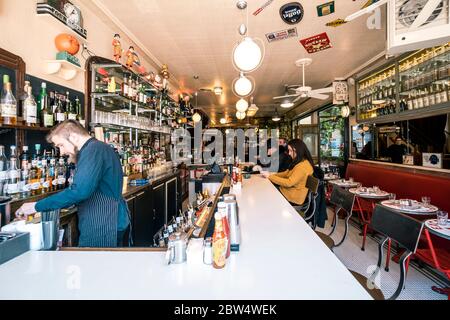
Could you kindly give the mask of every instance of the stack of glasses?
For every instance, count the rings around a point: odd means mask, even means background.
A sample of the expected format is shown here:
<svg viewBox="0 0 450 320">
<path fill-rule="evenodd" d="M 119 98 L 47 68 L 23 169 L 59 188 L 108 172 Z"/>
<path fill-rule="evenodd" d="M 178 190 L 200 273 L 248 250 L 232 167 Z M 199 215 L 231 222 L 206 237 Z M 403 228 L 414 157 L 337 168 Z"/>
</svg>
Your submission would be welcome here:
<svg viewBox="0 0 450 320">
<path fill-rule="evenodd" d="M 43 250 L 56 250 L 59 236 L 59 230 L 60 210 L 54 210 L 52 211 L 42 212 L 41 217 L 43 233 Z"/>
</svg>

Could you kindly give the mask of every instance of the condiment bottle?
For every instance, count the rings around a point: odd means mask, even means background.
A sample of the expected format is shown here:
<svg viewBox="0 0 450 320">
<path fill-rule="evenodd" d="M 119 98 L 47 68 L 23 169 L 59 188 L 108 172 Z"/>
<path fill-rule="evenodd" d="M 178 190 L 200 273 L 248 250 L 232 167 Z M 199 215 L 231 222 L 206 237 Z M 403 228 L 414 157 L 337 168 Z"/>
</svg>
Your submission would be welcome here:
<svg viewBox="0 0 450 320">
<path fill-rule="evenodd" d="M 215 213 L 215 227 L 213 237 L 212 253 L 213 259 L 213 267 L 217 269 L 221 269 L 225 267 L 226 259 L 226 253 L 228 244 L 227 243 L 227 239 L 224 230 L 222 220 L 222 215 L 219 213 Z"/>
<path fill-rule="evenodd" d="M 218 213 L 220 213 L 222 217 L 222 223 L 226 238 L 227 238 L 227 246 L 226 257 L 227 259 L 230 255 L 230 231 L 228 219 L 228 214 L 227 209 L 228 209 L 225 203 L 224 202 L 220 202 L 219 204 L 218 202 Z"/>
</svg>

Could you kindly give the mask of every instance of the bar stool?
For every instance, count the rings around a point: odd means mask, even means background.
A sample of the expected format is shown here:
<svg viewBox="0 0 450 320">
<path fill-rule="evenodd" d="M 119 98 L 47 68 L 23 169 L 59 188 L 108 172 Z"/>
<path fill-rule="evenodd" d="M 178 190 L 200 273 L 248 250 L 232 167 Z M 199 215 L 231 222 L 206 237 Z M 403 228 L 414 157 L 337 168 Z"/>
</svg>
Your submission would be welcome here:
<svg viewBox="0 0 450 320">
<path fill-rule="evenodd" d="M 371 228 L 385 237 L 379 244 L 378 249 L 379 253 L 378 258 L 377 268 L 373 274 L 368 278 L 354 271 L 349 270 L 357 280 L 375 300 L 384 300 L 385 298 L 380 289 L 376 287 L 372 279 L 375 279 L 380 270 L 383 257 L 383 246 L 389 238 L 395 241 L 403 248 L 406 249 L 400 260 L 400 280 L 397 288 L 395 292 L 388 300 L 395 300 L 400 294 L 404 286 L 406 279 L 406 271 L 405 262 L 411 255 L 416 253 L 417 248 L 423 227 L 423 223 L 408 216 L 376 204 L 371 221 Z"/>
</svg>

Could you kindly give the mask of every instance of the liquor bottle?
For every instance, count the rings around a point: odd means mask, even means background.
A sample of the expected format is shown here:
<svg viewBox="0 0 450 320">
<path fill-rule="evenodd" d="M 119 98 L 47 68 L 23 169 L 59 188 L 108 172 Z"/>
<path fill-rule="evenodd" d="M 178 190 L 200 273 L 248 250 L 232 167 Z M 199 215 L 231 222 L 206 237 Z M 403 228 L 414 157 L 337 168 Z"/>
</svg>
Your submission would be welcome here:
<svg viewBox="0 0 450 320">
<path fill-rule="evenodd" d="M 42 106 L 41 115 L 41 122 L 44 127 L 53 127 L 54 125 L 54 116 L 52 111 L 52 107 L 49 104 L 49 98 L 50 97 L 46 96 L 41 100 L 41 108 Z"/>
<path fill-rule="evenodd" d="M 11 125 L 17 125 L 17 102 L 12 92 L 12 85 L 9 81 L 9 76 L 4 75 L 3 80 L 4 86 L 4 90 L 2 93 L 0 100 L 0 123 Z"/>
<path fill-rule="evenodd" d="M 57 186 L 57 190 L 60 190 L 65 188 L 66 182 L 66 167 L 64 162 L 64 158 L 60 157 L 59 162 L 56 169 L 57 179 L 58 183 Z"/>
<path fill-rule="evenodd" d="M 42 190 L 42 193 L 46 193 L 49 192 L 49 185 L 46 179 L 48 174 L 48 163 L 46 157 L 45 159 L 45 154 L 46 152 L 44 150 L 44 155 L 41 159 L 39 169 L 40 167 L 41 173 L 40 178 L 40 182 Z"/>
<path fill-rule="evenodd" d="M 228 246 L 226 237 L 222 221 L 222 217 L 220 213 L 215 213 L 215 224 L 213 236 L 213 243 L 212 247 L 213 255 L 213 267 L 217 269 L 221 269 L 225 267 L 226 260 L 227 246 Z"/>
<path fill-rule="evenodd" d="M 77 111 L 75 105 L 70 101 L 68 97 L 68 93 L 67 92 L 66 108 L 67 116 L 68 120 L 74 120 L 76 121 L 78 116 L 77 113 Z"/>
<path fill-rule="evenodd" d="M 30 163 L 30 156 L 28 152 L 28 146 L 23 146 L 22 150 L 22 154 L 20 156 L 20 166 L 22 169 L 27 168 L 28 168 L 28 164 Z"/>
<path fill-rule="evenodd" d="M 166 223 L 164 226 L 163 233 L 163 237 L 165 245 L 167 246 L 168 243 L 169 233 Z"/>
<path fill-rule="evenodd" d="M 46 84 L 44 81 L 41 85 L 41 91 L 37 102 L 38 102 L 37 120 L 41 122 L 40 125 L 43 126 L 44 126 L 43 117 L 41 116 L 42 112 L 42 110 L 46 107 L 48 103 L 47 99 Z"/>
<path fill-rule="evenodd" d="M 7 192 L 9 195 L 13 195 L 19 193 L 20 173 L 17 163 L 16 146 L 12 145 L 11 148 L 10 162 L 8 174 L 8 181 Z"/>
<path fill-rule="evenodd" d="M 28 89 L 30 86 L 30 81 L 25 81 L 24 90 L 24 92 L 21 97 L 20 95 L 19 112 L 19 119 L 21 114 L 22 115 L 20 123 L 26 125 L 27 113 L 27 111 L 25 107 L 25 103 L 28 97 Z"/>
<path fill-rule="evenodd" d="M 57 101 L 56 105 L 57 105 L 55 112 L 55 123 L 59 124 L 65 121 L 66 119 L 66 114 L 61 101 L 58 97 Z"/>
<path fill-rule="evenodd" d="M 24 102 L 23 108 L 24 112 L 24 117 L 25 125 L 32 127 L 36 127 L 38 125 L 37 116 L 37 104 L 32 93 L 32 87 L 28 85 L 27 92 L 27 96 Z"/>
<path fill-rule="evenodd" d="M 107 90 L 108 93 L 114 93 L 115 95 L 116 91 L 116 84 L 115 77 L 110 77 L 112 78 L 109 78 Z"/>
<path fill-rule="evenodd" d="M 75 102 L 75 107 L 77 115 L 77 119 L 80 124 L 84 127 L 85 127 L 85 121 L 83 115 L 83 113 L 80 101 L 78 97 L 76 97 Z"/>
<path fill-rule="evenodd" d="M 7 159 L 5 155 L 5 147 L 2 145 L 0 145 L 0 196 L 4 196 L 5 194 L 8 178 L 8 163 Z"/>
<path fill-rule="evenodd" d="M 53 155 L 51 159 L 50 158 L 49 166 L 47 172 L 47 179 L 46 179 L 49 183 L 49 191 L 55 191 L 57 190 L 57 186 L 56 171 L 56 160 Z"/>
<path fill-rule="evenodd" d="M 24 167 L 22 167 L 21 171 L 21 175 L 19 185 L 19 190 L 21 193 L 21 197 L 24 198 L 29 197 L 31 194 L 31 186 L 29 178 L 29 174 L 31 166 L 30 162 Z"/>
<path fill-rule="evenodd" d="M 126 75 L 125 74 L 122 85 L 121 86 L 121 94 L 126 97 L 128 96 L 129 90 L 128 79 Z"/>
<path fill-rule="evenodd" d="M 34 195 L 38 195 L 42 193 L 41 178 L 42 173 L 41 170 L 41 166 L 42 164 L 41 159 L 40 148 L 41 148 L 40 144 L 36 144 L 35 147 L 35 153 L 33 156 L 31 163 L 31 168 L 29 172 L 30 181 L 31 187 L 31 194 Z"/>
</svg>

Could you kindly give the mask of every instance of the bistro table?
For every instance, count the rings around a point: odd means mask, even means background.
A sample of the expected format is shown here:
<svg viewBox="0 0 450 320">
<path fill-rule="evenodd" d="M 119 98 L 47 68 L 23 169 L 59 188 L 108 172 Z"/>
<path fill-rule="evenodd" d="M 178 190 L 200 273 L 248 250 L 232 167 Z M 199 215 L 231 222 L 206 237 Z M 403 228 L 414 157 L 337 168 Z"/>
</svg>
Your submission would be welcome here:
<svg viewBox="0 0 450 320">
<path fill-rule="evenodd" d="M 385 191 L 380 190 L 376 191 L 372 188 L 350 188 L 349 192 L 356 195 L 356 208 L 354 209 L 358 214 L 360 221 L 363 225 L 363 233 L 362 231 L 363 241 L 361 249 L 364 252 L 365 246 L 366 238 L 368 227 L 371 222 L 372 214 L 377 202 L 384 199 L 389 198 L 389 193 Z M 364 209 L 362 203 L 362 199 L 370 204 Z"/>
<path fill-rule="evenodd" d="M 357 187 L 361 183 L 353 181 L 354 182 L 352 182 L 348 180 L 340 179 L 336 179 L 338 180 L 330 180 L 329 182 L 330 184 L 338 186 L 342 188 L 347 189 Z"/>
<path fill-rule="evenodd" d="M 438 207 L 431 205 L 426 205 L 420 202 L 411 199 L 411 205 L 402 205 L 400 200 L 386 200 L 381 202 L 381 205 L 385 207 L 396 211 L 402 213 L 413 216 L 417 218 L 421 216 L 426 216 L 435 215 L 438 210 Z M 390 269 L 389 268 L 390 254 L 391 241 L 389 238 L 388 243 L 388 249 L 386 263 L 386 270 Z M 398 263 L 400 257 L 405 251 L 401 250 L 391 259 Z M 407 263 L 408 265 L 409 259 Z"/>
<path fill-rule="evenodd" d="M 437 220 L 438 219 L 430 219 L 425 221 L 425 226 L 430 233 L 432 233 L 437 236 L 441 237 L 445 239 L 450 240 L 450 224 L 448 221 L 446 226 L 442 226 L 438 225 Z"/>
</svg>

